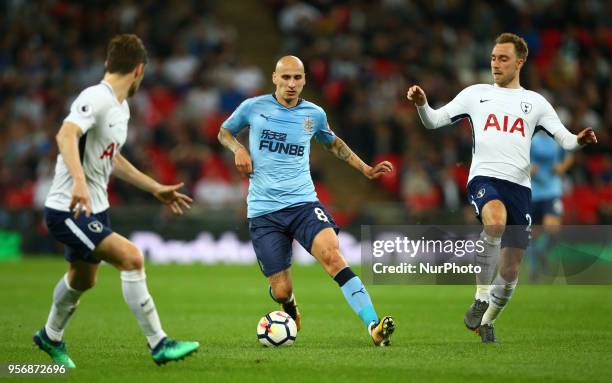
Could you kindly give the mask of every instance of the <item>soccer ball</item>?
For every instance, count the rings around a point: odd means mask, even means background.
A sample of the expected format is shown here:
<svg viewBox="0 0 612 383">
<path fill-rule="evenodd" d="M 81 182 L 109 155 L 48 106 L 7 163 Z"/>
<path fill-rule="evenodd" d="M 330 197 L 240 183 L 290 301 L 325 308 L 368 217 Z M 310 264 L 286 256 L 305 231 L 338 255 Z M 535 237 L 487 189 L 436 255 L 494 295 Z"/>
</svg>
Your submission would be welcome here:
<svg viewBox="0 0 612 383">
<path fill-rule="evenodd" d="M 265 346 L 275 347 L 292 345 L 296 339 L 297 331 L 297 327 L 293 319 L 287 313 L 280 311 L 273 311 L 263 316 L 260 320 L 257 326 L 257 336 L 259 341 Z"/>
</svg>

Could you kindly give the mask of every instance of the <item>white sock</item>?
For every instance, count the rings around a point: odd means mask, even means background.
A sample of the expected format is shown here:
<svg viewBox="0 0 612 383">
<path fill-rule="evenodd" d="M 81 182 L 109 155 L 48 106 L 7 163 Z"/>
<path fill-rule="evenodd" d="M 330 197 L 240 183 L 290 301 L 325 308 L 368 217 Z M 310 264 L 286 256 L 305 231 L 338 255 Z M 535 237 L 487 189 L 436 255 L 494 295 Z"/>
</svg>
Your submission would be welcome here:
<svg viewBox="0 0 612 383">
<path fill-rule="evenodd" d="M 83 292 L 74 289 L 69 286 L 66 274 L 58 281 L 54 289 L 53 296 L 53 301 L 45 328 L 46 333 L 51 340 L 58 342 L 62 340 L 64 329 L 66 328 L 68 321 L 75 310 L 79 302 L 79 298 Z"/>
<path fill-rule="evenodd" d="M 154 304 L 153 300 L 148 291 L 146 283 L 146 276 L 144 270 L 136 270 L 132 271 L 122 271 L 120 274 L 122 282 L 122 288 L 124 299 L 134 314 L 151 348 L 155 347 L 166 335 L 162 329 L 159 317 Z"/>
<path fill-rule="evenodd" d="M 482 324 L 492 324 L 499 315 L 510 299 L 519 279 L 509 282 L 507 281 L 498 273 L 491 287 L 489 306 L 482 318 Z"/>
<path fill-rule="evenodd" d="M 476 282 L 477 286 L 476 291 L 475 298 L 482 301 L 489 302 L 490 287 L 500 254 L 501 238 L 488 235 L 483 231 L 480 236 L 480 238 L 483 242 L 484 251 L 481 253 L 476 253 L 475 260 L 477 265 L 481 267 L 482 272 L 476 275 Z"/>
</svg>

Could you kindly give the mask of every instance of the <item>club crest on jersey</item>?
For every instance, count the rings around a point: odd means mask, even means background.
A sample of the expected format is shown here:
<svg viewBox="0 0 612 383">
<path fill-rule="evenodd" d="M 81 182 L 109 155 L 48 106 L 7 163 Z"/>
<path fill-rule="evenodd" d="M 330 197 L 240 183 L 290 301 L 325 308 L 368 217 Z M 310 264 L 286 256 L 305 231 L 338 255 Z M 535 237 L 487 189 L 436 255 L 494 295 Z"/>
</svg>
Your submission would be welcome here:
<svg viewBox="0 0 612 383">
<path fill-rule="evenodd" d="M 91 222 L 88 225 L 89 230 L 95 233 L 101 233 L 103 229 L 103 224 L 96 220 Z"/>
<path fill-rule="evenodd" d="M 532 109 L 532 104 L 530 103 L 525 102 L 521 102 L 521 110 L 526 114 L 530 113 L 530 112 Z"/>
<path fill-rule="evenodd" d="M 313 131 L 312 130 L 314 126 L 314 122 L 310 117 L 306 117 L 304 120 L 303 125 L 304 130 L 309 133 Z"/>
<path fill-rule="evenodd" d="M 93 110 L 92 106 L 86 103 L 80 104 L 77 108 L 78 113 L 85 117 L 87 117 L 91 115 Z"/>
<path fill-rule="evenodd" d="M 481 188 L 477 193 L 476 198 L 481 198 L 485 195 L 485 191 L 486 192 L 484 188 Z"/>
</svg>

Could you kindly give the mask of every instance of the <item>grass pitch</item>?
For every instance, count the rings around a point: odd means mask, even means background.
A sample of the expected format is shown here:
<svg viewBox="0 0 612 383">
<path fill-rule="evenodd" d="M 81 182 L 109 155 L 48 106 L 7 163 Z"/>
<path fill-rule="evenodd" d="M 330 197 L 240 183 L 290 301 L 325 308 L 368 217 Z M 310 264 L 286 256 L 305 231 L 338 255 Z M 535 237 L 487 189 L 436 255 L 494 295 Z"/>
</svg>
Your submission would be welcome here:
<svg viewBox="0 0 612 383">
<path fill-rule="evenodd" d="M 93 382 L 158 381 L 191 382 L 404 382 L 408 381 L 447 382 L 611 382 L 612 375 L 612 286 L 519 286 L 508 308 L 497 322 L 497 334 L 502 343 L 498 345 L 482 345 L 479 337 L 463 328 L 462 316 L 471 300 L 473 288 L 468 286 L 367 286 L 379 315 L 392 314 L 398 325 L 390 348 L 374 348 L 362 324 L 349 308 L 337 286 L 318 266 L 295 267 L 293 271 L 295 292 L 303 315 L 303 328 L 292 348 L 266 349 L 256 341 L 256 325 L 261 315 L 278 307 L 268 297 L 266 282 L 256 266 L 148 265 L 147 272 L 150 291 L 155 300 L 165 331 L 176 339 L 197 340 L 202 343 L 201 351 L 184 361 L 159 367 L 153 363 L 144 338 L 122 297 L 118 272 L 107 265 L 101 267 L 97 286 L 84 296 L 66 331 L 65 340 L 78 369 L 61 378 L 21 377 L 0 379 L 19 382 L 48 380 Z M 66 267 L 64 260 L 46 258 L 0 263 L 0 363 L 49 363 L 50 358 L 31 344 L 31 335 L 45 323 L 51 301 L 52 289 Z"/>
</svg>

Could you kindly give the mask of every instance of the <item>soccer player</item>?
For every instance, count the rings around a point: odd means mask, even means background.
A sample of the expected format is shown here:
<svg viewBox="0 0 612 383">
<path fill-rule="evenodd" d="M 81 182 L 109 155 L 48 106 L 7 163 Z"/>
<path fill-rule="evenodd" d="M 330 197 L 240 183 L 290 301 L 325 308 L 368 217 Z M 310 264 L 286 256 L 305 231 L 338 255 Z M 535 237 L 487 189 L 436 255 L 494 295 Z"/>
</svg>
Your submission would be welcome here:
<svg viewBox="0 0 612 383">
<path fill-rule="evenodd" d="M 58 156 L 53 183 L 45 203 L 45 219 L 49 230 L 56 239 L 65 245 L 65 258 L 69 262 L 68 271 L 58 282 L 53 293 L 53 301 L 46 325 L 34 335 L 33 340 L 38 347 L 50 355 L 55 363 L 74 369 L 75 365 L 69 356 L 62 338 L 67 324 L 75 310 L 83 293 L 94 286 L 100 261 L 103 260 L 120 270 L 123 295 L 146 337 L 155 363 L 160 364 L 184 358 L 199 348 L 199 342 L 178 342 L 169 338 L 163 330 L 152 298 L 147 289 L 143 255 L 134 244 L 111 230 L 107 189 L 110 173 L 152 194 L 176 214 L 182 214 L 182 209 L 190 207 L 191 198 L 177 191 L 182 185 L 162 185 L 138 170 L 119 153 L 126 140 L 130 111 L 126 99 L 137 91 L 144 75 L 147 53 L 142 41 L 135 35 L 125 34 L 116 36 L 109 41 L 103 81 L 83 90 L 73 103 L 56 137 L 60 152 Z"/>
<path fill-rule="evenodd" d="M 575 150 L 586 144 L 598 142 L 592 128 L 586 128 L 576 136 L 564 127 L 550 103 L 539 94 L 521 87 L 519 76 L 528 54 L 528 48 L 524 39 L 512 33 L 503 33 L 497 37 L 491 56 L 491 68 L 494 84 L 478 84 L 467 87 L 445 106 L 435 111 L 428 105 L 425 92 L 417 85 L 410 87 L 406 97 L 416 105 L 419 116 L 427 129 L 437 129 L 466 117 L 471 123 L 473 135 L 472 160 L 468 182 L 469 199 L 484 227 L 481 238 L 484 243 L 485 251 L 477 257 L 477 263 L 481 265 L 483 271 L 477 275 L 477 289 L 474 301 L 466 313 L 464 321 L 467 328 L 478 332 L 483 342 L 496 342 L 493 323 L 508 302 L 516 286 L 520 264 L 529 240 L 529 232 L 532 221 L 530 210 L 531 193 L 530 186 L 530 149 L 532 136 L 538 130 L 543 130 L 553 137 L 566 150 Z M 499 269 L 495 279 L 491 281 L 499 256 Z"/>
<path fill-rule="evenodd" d="M 338 229 L 332 217 L 317 199 L 309 168 L 310 142 L 313 137 L 335 155 L 370 179 L 374 179 L 393 170 L 389 162 L 382 162 L 372 167 L 367 165 L 339 138 L 330 130 L 324 110 L 318 106 L 299 97 L 306 81 L 303 63 L 296 56 L 285 56 L 278 61 L 271 78 L 277 89 L 274 93 L 245 100 L 222 125 L 217 139 L 234 154 L 236 168 L 242 173 L 251 177 L 247 201 L 250 233 L 256 255 L 263 273 L 268 278 L 270 296 L 296 321 L 297 327 L 301 329 L 301 318 L 293 292 L 290 272 L 293 238 L 297 241 L 318 260 L 328 274 L 337 282 L 349 304 L 363 322 L 376 346 L 387 346 L 394 329 L 393 319 L 388 315 L 379 320 L 366 289 L 358 276 L 353 272 L 340 252 L 337 234 Z M 235 135 L 249 126 L 249 150 L 236 140 Z"/>
<path fill-rule="evenodd" d="M 531 279 L 536 280 L 541 265 L 546 272 L 547 264 L 546 252 L 553 247 L 560 227 L 563 210 L 562 193 L 562 183 L 561 176 L 573 165 L 573 157 L 570 153 L 566 153 L 554 140 L 543 132 L 539 132 L 532 138 L 531 153 L 532 204 L 531 215 L 534 225 L 542 225 L 541 230 L 533 230 L 533 243 L 528 249 Z"/>
</svg>

